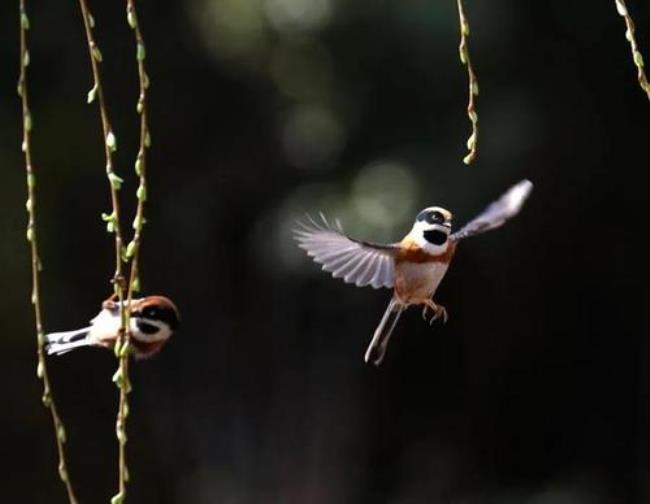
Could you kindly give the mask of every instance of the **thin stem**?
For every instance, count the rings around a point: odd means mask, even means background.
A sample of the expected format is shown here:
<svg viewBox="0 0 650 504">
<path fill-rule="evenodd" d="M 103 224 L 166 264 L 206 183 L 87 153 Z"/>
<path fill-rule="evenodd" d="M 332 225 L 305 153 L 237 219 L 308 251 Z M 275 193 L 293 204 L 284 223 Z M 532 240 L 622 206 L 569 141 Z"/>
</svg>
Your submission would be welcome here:
<svg viewBox="0 0 650 504">
<path fill-rule="evenodd" d="M 635 26 L 633 20 L 628 11 L 625 0 L 615 0 L 617 10 L 620 16 L 624 18 L 626 26 L 626 31 L 625 35 L 630 45 L 634 63 L 637 68 L 637 76 L 639 84 L 650 100 L 650 84 L 645 73 L 643 56 L 639 50 L 635 36 Z"/>
<path fill-rule="evenodd" d="M 130 339 L 128 306 L 125 302 L 126 281 L 123 271 L 123 257 L 125 250 L 123 243 L 120 221 L 119 192 L 123 180 L 114 172 L 112 156 L 117 147 L 115 137 L 110 124 L 101 78 L 99 65 L 103 58 L 100 50 L 93 36 L 94 21 L 89 11 L 86 0 L 79 0 L 85 29 L 94 84 L 88 95 L 89 104 L 97 98 L 99 107 L 103 134 L 106 165 L 106 174 L 109 181 L 112 206 L 112 214 L 102 216 L 106 222 L 108 231 L 114 233 L 115 243 L 115 270 L 112 280 L 114 292 L 118 301 L 121 323 L 117 340 L 115 344 L 115 353 L 119 360 L 119 367 L 113 378 L 120 390 L 116 427 L 116 435 L 118 442 L 118 452 L 119 492 L 110 500 L 114 504 L 119 504 L 125 500 L 128 471 L 126 460 L 126 421 L 128 414 L 127 394 L 131 391 L 128 375 L 128 354 Z"/>
<path fill-rule="evenodd" d="M 136 43 L 136 58 L 138 66 L 139 86 L 139 95 L 136 108 L 140 116 L 140 135 L 139 148 L 135 163 L 135 171 L 139 178 L 139 186 L 136 193 L 137 201 L 136 215 L 133 224 L 134 233 L 133 238 L 124 251 L 124 261 L 131 261 L 131 265 L 128 283 L 127 306 L 131 305 L 134 293 L 139 290 L 139 278 L 138 274 L 139 258 L 144 222 L 144 209 L 147 195 L 146 172 L 146 151 L 150 143 L 150 139 L 147 121 L 147 92 L 149 81 L 144 64 L 146 52 L 144 42 L 140 28 L 133 0 L 127 0 L 126 11 L 128 24 L 133 29 Z M 128 397 L 130 386 L 128 377 L 129 355 L 129 349 L 128 340 L 122 340 L 119 352 L 119 368 L 116 374 L 119 376 L 118 384 L 120 388 L 120 400 L 116 424 L 116 430 L 119 443 L 119 490 L 112 500 L 113 504 L 124 502 L 126 492 L 126 484 L 128 480 L 128 471 L 125 452 L 126 438 L 125 426 L 129 410 Z"/>
<path fill-rule="evenodd" d="M 138 270 L 139 266 L 139 258 L 144 222 L 144 211 L 147 198 L 146 161 L 146 152 L 150 144 L 150 135 L 148 126 L 147 93 L 149 81 L 145 66 L 145 59 L 146 55 L 144 42 L 137 16 L 134 0 L 127 0 L 127 20 L 134 32 L 136 47 L 136 57 L 138 66 L 139 88 L 139 95 L 136 108 L 140 116 L 140 129 L 139 148 L 135 163 L 135 171 L 139 178 L 139 185 L 136 195 L 138 201 L 135 218 L 133 222 L 134 235 L 132 240 L 127 247 L 126 259 L 131 259 L 131 265 L 128 294 L 127 298 L 130 302 L 135 291 L 139 290 Z"/>
<path fill-rule="evenodd" d="M 69 475 L 66 460 L 65 446 L 66 438 L 65 427 L 58 413 L 49 378 L 44 348 L 45 339 L 42 320 L 42 312 L 40 296 L 40 275 L 41 263 L 38 250 L 38 239 L 36 223 L 36 193 L 35 189 L 36 177 L 32 161 L 31 146 L 32 117 L 29 107 L 27 80 L 27 68 L 29 64 L 29 54 L 27 46 L 27 32 L 29 28 L 29 20 L 26 10 L 25 0 L 20 0 L 20 73 L 18 91 L 22 101 L 23 133 L 22 149 L 24 154 L 27 182 L 27 201 L 26 205 L 28 216 L 27 239 L 30 243 L 31 253 L 32 283 L 32 303 L 34 307 L 35 325 L 37 336 L 37 374 L 43 383 L 43 393 L 42 400 L 45 407 L 49 409 L 53 423 L 59 460 L 58 469 L 59 476 L 67 491 L 68 499 L 71 504 L 76 504 L 77 501 Z"/>
<path fill-rule="evenodd" d="M 462 0 L 457 0 L 460 28 L 460 36 L 459 53 L 461 62 L 466 66 L 468 75 L 468 99 L 467 114 L 472 126 L 472 133 L 467 142 L 468 154 L 464 157 L 463 162 L 468 165 L 473 162 L 477 155 L 478 135 L 478 117 L 475 108 L 475 97 L 478 96 L 479 90 L 477 78 L 472 65 L 468 47 L 468 39 L 470 31 L 469 24 L 465 16 L 463 7 Z"/>
</svg>

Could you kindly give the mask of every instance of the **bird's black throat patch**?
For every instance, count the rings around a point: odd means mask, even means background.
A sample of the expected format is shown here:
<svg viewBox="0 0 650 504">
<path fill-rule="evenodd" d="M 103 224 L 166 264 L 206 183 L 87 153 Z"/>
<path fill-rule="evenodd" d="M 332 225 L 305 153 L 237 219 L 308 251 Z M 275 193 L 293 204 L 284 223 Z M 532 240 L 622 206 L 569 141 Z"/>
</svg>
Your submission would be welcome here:
<svg viewBox="0 0 650 504">
<path fill-rule="evenodd" d="M 141 320 L 137 320 L 136 323 L 137 327 L 139 331 L 145 334 L 153 334 L 157 333 L 160 329 L 157 326 L 153 325 Z"/>
<path fill-rule="evenodd" d="M 436 245 L 443 245 L 447 241 L 448 237 L 447 233 L 436 229 L 426 230 L 423 233 L 424 238 L 430 243 Z"/>
</svg>

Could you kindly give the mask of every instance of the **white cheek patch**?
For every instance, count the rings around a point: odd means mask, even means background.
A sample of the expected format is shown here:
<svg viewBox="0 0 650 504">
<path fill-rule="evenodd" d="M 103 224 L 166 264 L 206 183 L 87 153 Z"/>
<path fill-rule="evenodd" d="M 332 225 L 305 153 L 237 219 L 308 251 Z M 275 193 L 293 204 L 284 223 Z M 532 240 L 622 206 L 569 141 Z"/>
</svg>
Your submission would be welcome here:
<svg viewBox="0 0 650 504">
<path fill-rule="evenodd" d="M 425 231 L 438 230 L 445 232 L 448 236 L 449 232 L 449 229 L 443 226 L 427 224 L 426 222 L 416 222 L 413 227 L 410 233 L 411 238 L 420 248 L 433 255 L 439 255 L 444 254 L 447 250 L 449 242 L 448 240 L 440 245 L 433 244 L 425 239 L 424 234 Z"/>
</svg>

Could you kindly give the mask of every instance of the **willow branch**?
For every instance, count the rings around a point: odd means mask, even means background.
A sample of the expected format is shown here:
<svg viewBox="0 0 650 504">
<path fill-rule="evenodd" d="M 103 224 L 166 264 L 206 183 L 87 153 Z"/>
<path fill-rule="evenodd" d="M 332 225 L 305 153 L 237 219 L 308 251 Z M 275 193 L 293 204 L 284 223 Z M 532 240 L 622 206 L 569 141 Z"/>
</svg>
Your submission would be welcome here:
<svg viewBox="0 0 650 504">
<path fill-rule="evenodd" d="M 32 117 L 29 107 L 27 80 L 27 68 L 29 64 L 29 54 L 27 44 L 27 32 L 29 28 L 29 19 L 26 12 L 25 0 L 20 0 L 20 74 L 18 86 L 18 91 L 22 104 L 23 132 L 22 149 L 26 166 L 27 196 L 26 208 L 28 215 L 27 239 L 30 244 L 31 254 L 32 286 L 31 300 L 34 308 L 35 324 L 37 339 L 37 376 L 42 380 L 43 386 L 42 402 L 49 411 L 51 416 L 55 432 L 55 436 L 59 460 L 58 469 L 59 476 L 66 489 L 69 502 L 73 504 L 77 502 L 67 467 L 65 450 L 66 434 L 64 425 L 58 413 L 49 377 L 44 348 L 45 339 L 42 320 L 42 312 L 40 294 L 40 277 L 41 263 L 38 250 L 38 237 L 36 223 L 36 176 L 32 161 L 31 146 Z"/>
<path fill-rule="evenodd" d="M 119 491 L 112 499 L 112 504 L 118 504 L 124 501 L 126 493 L 126 483 L 128 479 L 128 471 L 126 463 L 126 422 L 128 411 L 127 395 L 130 391 L 130 382 L 128 376 L 128 353 L 130 336 L 129 327 L 129 311 L 126 302 L 126 282 L 123 271 L 123 260 L 125 253 L 120 222 L 119 191 L 123 181 L 114 171 L 112 157 L 117 148 L 116 139 L 111 127 L 101 79 L 101 74 L 99 66 L 102 61 L 102 55 L 93 35 L 94 21 L 89 11 L 86 0 L 79 0 L 87 41 L 94 84 L 88 95 L 89 104 L 97 100 L 100 112 L 103 136 L 107 178 L 109 182 L 112 207 L 112 214 L 103 214 L 102 218 L 106 221 L 108 231 L 114 233 L 115 253 L 115 269 L 112 281 L 114 292 L 119 304 L 121 325 L 114 350 L 119 360 L 119 367 L 112 379 L 119 388 L 119 403 L 116 424 L 116 435 L 118 442 L 118 457 Z"/>
<path fill-rule="evenodd" d="M 629 13 L 626 5 L 625 0 L 615 0 L 617 10 L 619 15 L 624 18 L 626 26 L 626 31 L 625 35 L 630 45 L 634 64 L 637 68 L 637 76 L 639 84 L 650 100 L 650 84 L 645 73 L 644 66 L 644 59 L 638 47 L 635 35 L 635 25 L 632 18 Z"/>
<path fill-rule="evenodd" d="M 134 236 L 122 254 L 125 262 L 131 261 L 131 266 L 128 283 L 127 306 L 131 305 L 134 293 L 139 290 L 139 278 L 138 274 L 139 258 L 144 222 L 144 208 L 147 196 L 146 173 L 146 150 L 150 144 L 150 139 L 147 121 L 147 91 L 149 83 L 144 64 L 145 56 L 145 47 L 133 0 L 127 0 L 127 22 L 134 32 L 135 39 L 139 81 L 139 95 L 136 109 L 140 116 L 140 133 L 139 148 L 134 167 L 139 179 L 139 185 L 136 192 L 137 202 L 136 215 L 133 222 Z M 126 494 L 126 486 L 128 479 L 128 472 L 125 449 L 126 441 L 126 422 L 129 410 L 128 397 L 130 386 L 128 378 L 129 352 L 129 344 L 128 339 L 122 339 L 116 348 L 119 359 L 119 368 L 116 374 L 116 381 L 120 388 L 120 399 L 116 423 L 116 431 L 119 444 L 119 460 L 118 464 L 119 480 L 118 492 L 112 499 L 112 504 L 118 504 L 124 501 Z"/>
<path fill-rule="evenodd" d="M 462 0 L 457 0 L 460 28 L 460 33 L 459 54 L 461 62 L 466 66 L 468 75 L 468 96 L 467 115 L 471 122 L 472 132 L 467 141 L 468 154 L 464 157 L 463 162 L 468 165 L 473 162 L 477 155 L 478 135 L 478 117 L 475 108 L 475 99 L 479 92 L 478 81 L 472 65 L 468 47 L 468 39 L 470 32 L 469 24 L 465 16 L 463 7 Z"/>
</svg>

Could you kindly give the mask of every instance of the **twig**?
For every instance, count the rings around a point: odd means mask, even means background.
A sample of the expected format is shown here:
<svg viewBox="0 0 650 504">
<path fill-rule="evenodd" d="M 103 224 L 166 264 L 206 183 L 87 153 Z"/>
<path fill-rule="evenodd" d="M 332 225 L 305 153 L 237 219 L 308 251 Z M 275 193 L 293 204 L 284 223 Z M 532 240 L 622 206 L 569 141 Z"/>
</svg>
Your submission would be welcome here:
<svg viewBox="0 0 650 504">
<path fill-rule="evenodd" d="M 625 0 L 615 0 L 617 10 L 619 15 L 624 18 L 626 26 L 626 31 L 625 35 L 630 45 L 634 63 L 637 68 L 637 76 L 639 84 L 650 100 L 650 84 L 645 73 L 643 56 L 639 50 L 635 36 L 635 26 L 633 20 L 628 11 Z"/>
<path fill-rule="evenodd" d="M 467 142 L 468 154 L 464 157 L 463 162 L 468 165 L 473 162 L 477 154 L 478 136 L 478 117 L 475 108 L 475 97 L 478 96 L 479 90 L 477 78 L 472 65 L 467 42 L 469 36 L 470 30 L 469 24 L 465 16 L 463 7 L 462 0 L 457 0 L 460 28 L 460 36 L 459 53 L 461 62 L 466 66 L 468 75 L 468 99 L 467 114 L 471 122 L 472 128 L 472 133 Z"/>
<path fill-rule="evenodd" d="M 101 81 L 99 65 L 102 60 L 102 54 L 93 36 L 94 21 L 89 11 L 86 0 L 79 0 L 85 29 L 94 83 L 88 94 L 88 104 L 97 99 L 100 112 L 104 142 L 107 177 L 109 181 L 112 206 L 112 213 L 101 215 L 107 225 L 107 231 L 114 233 L 115 243 L 115 270 L 112 280 L 114 292 L 118 301 L 121 323 L 114 351 L 119 360 L 119 367 L 112 379 L 120 389 L 120 396 L 116 424 L 116 436 L 118 441 L 119 479 L 119 492 L 110 500 L 114 504 L 119 504 L 125 501 L 128 472 L 125 449 L 126 441 L 126 420 L 128 416 L 128 407 L 127 396 L 130 391 L 130 383 L 128 375 L 128 354 L 130 341 L 128 304 L 125 303 L 126 282 L 123 272 L 123 260 L 126 253 L 123 243 L 120 221 L 119 193 L 123 180 L 114 172 L 112 157 L 117 148 L 116 139 L 111 127 Z"/>
<path fill-rule="evenodd" d="M 49 409 L 54 427 L 59 460 L 58 469 L 59 477 L 64 484 L 67 492 L 69 502 L 73 504 L 77 502 L 67 467 L 65 450 L 66 434 L 64 425 L 58 413 L 49 378 L 44 349 L 45 338 L 42 321 L 42 313 L 40 295 L 40 277 L 41 263 L 38 251 L 38 240 L 36 224 L 36 194 L 35 190 L 36 180 L 31 153 L 31 145 L 32 117 L 29 107 L 27 81 L 27 68 L 29 64 L 29 54 L 27 46 L 27 32 L 29 28 L 29 19 L 26 12 L 25 0 L 20 0 L 20 74 L 18 86 L 18 93 L 22 100 L 23 134 L 22 149 L 25 161 L 28 198 L 26 204 L 28 215 L 27 239 L 31 248 L 32 286 L 32 293 L 31 300 L 34 307 L 35 323 L 37 338 L 37 376 L 43 381 L 43 392 L 42 401 L 45 407 Z"/>
<path fill-rule="evenodd" d="M 147 92 L 149 81 L 144 64 L 146 54 L 144 42 L 139 25 L 133 0 L 127 0 L 127 22 L 134 32 L 136 44 L 136 58 L 138 66 L 139 84 L 139 96 L 136 109 L 140 116 L 140 135 L 139 148 L 134 167 L 135 171 L 139 178 L 139 185 L 136 193 L 137 203 L 136 214 L 133 224 L 134 234 L 132 239 L 122 253 L 124 262 L 131 261 L 131 266 L 128 283 L 127 306 L 130 306 L 135 292 L 139 291 L 139 258 L 144 222 L 144 208 L 147 197 L 146 172 L 146 150 L 150 144 L 150 137 L 147 121 Z M 130 386 L 128 378 L 129 352 L 129 339 L 122 339 L 116 347 L 116 352 L 119 357 L 119 368 L 117 372 L 117 382 L 120 388 L 120 399 L 116 424 L 116 430 L 120 448 L 119 453 L 119 491 L 111 500 L 112 504 L 119 504 L 124 502 L 126 494 L 126 484 L 129 478 L 125 452 L 126 438 L 126 420 L 129 412 L 128 397 Z M 127 327 L 129 326 L 127 313 Z"/>
</svg>

